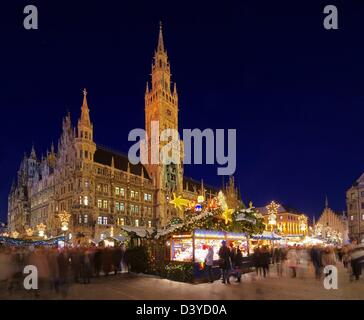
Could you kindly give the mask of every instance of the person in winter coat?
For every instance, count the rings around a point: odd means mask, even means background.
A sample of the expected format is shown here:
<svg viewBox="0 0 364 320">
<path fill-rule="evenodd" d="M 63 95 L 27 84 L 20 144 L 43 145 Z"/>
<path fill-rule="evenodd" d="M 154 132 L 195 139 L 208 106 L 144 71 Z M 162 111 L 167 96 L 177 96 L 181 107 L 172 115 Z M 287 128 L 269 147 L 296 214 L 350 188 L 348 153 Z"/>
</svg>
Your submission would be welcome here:
<svg viewBox="0 0 364 320">
<path fill-rule="evenodd" d="M 241 282 L 241 278 L 243 261 L 243 256 L 241 251 L 239 247 L 236 250 L 236 252 L 234 260 L 234 267 L 236 274 L 237 279 L 236 282 Z"/>
<path fill-rule="evenodd" d="M 320 279 L 321 277 L 322 262 L 321 255 L 322 251 L 320 247 L 316 245 L 312 247 L 311 252 L 311 259 L 313 266 L 315 270 L 315 275 L 316 279 Z"/>
<path fill-rule="evenodd" d="M 215 282 L 213 280 L 212 274 L 213 258 L 214 254 L 213 247 L 211 246 L 209 246 L 207 256 L 206 254 L 205 261 L 205 268 L 207 272 L 208 276 L 208 279 L 210 283 L 211 283 Z"/>
<path fill-rule="evenodd" d="M 229 277 L 229 273 L 231 269 L 231 262 L 230 255 L 230 251 L 226 244 L 226 241 L 222 241 L 222 245 L 219 250 L 219 256 L 220 260 L 219 261 L 219 265 L 221 270 L 222 276 L 222 283 L 226 283 L 230 284 Z"/>
</svg>

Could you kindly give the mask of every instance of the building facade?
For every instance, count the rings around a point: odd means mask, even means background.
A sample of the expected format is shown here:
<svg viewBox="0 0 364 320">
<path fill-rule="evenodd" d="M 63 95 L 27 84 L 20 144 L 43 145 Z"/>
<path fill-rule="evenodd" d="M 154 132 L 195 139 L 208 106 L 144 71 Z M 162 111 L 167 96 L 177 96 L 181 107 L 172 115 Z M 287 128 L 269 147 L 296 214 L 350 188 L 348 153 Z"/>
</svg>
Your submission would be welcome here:
<svg viewBox="0 0 364 320">
<path fill-rule="evenodd" d="M 37 233 L 41 224 L 46 226 L 45 234 L 50 237 L 62 234 L 61 214 L 70 213 L 68 234 L 69 238 L 85 239 L 97 241 L 115 234 L 123 226 L 150 228 L 166 226 L 174 216 L 183 218 L 183 212 L 177 211 L 169 202 L 175 193 L 189 199 L 195 199 L 200 193 L 209 198 L 217 194 L 217 190 L 194 180 L 183 176 L 183 141 L 179 142 L 176 148 L 181 148 L 180 161 L 167 165 L 157 163 L 145 165 L 140 164 L 134 165 L 130 163 L 127 156 L 104 147 L 94 142 L 94 131 L 86 90 L 84 90 L 80 116 L 76 128 L 72 124 L 71 114 L 67 114 L 62 123 L 62 133 L 56 149 L 52 144 L 45 157 L 38 157 L 33 146 L 29 156 L 25 154 L 21 163 L 16 180 L 13 184 L 8 199 L 8 216 L 9 230 L 21 235 L 30 230 Z M 178 129 L 178 95 L 175 83 L 172 91 L 170 67 L 163 40 L 162 28 L 160 28 L 157 48 L 154 55 L 151 78 L 151 86 L 147 83 L 145 98 L 145 124 L 147 136 L 148 152 L 147 157 L 151 158 L 153 130 L 152 123 L 158 122 L 157 136 L 166 128 Z M 237 191 L 229 185 L 230 190 Z M 236 197 L 235 193 L 229 197 Z"/>
<path fill-rule="evenodd" d="M 274 209 L 267 208 L 273 205 L 272 203 L 264 207 L 258 208 L 258 211 L 262 214 L 266 231 L 273 232 L 273 231 L 285 236 L 290 236 L 295 237 L 300 236 L 304 236 L 308 234 L 308 218 L 307 216 L 292 209 L 285 207 L 280 204 L 276 204 L 273 202 Z"/>
<path fill-rule="evenodd" d="M 364 172 L 346 192 L 346 197 L 347 213 L 349 229 L 349 239 L 356 239 L 361 240 L 364 236 Z"/>
<path fill-rule="evenodd" d="M 314 231 L 314 235 L 318 237 L 323 239 L 328 242 L 342 243 L 346 243 L 349 239 L 349 230 L 347 218 L 344 214 L 340 215 L 336 214 L 333 210 L 329 208 L 327 200 L 326 201 L 325 207 L 317 223 L 314 223 L 313 229 Z"/>
</svg>

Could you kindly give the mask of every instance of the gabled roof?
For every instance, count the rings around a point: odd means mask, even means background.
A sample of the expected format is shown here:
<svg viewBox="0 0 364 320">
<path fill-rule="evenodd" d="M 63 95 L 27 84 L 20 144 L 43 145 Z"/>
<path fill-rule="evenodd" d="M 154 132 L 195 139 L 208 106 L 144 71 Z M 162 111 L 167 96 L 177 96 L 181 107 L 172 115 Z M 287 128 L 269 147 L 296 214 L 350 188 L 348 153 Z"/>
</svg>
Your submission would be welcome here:
<svg viewBox="0 0 364 320">
<path fill-rule="evenodd" d="M 127 172 L 128 168 L 128 162 L 130 167 L 130 173 L 132 174 L 141 176 L 143 167 L 144 169 L 144 177 L 150 180 L 148 173 L 145 167 L 141 164 L 134 165 L 129 162 L 127 155 L 117 151 L 115 151 L 101 145 L 97 144 L 97 148 L 94 157 L 94 162 L 104 165 L 111 166 L 112 158 L 114 158 L 114 167 L 119 170 Z"/>
</svg>

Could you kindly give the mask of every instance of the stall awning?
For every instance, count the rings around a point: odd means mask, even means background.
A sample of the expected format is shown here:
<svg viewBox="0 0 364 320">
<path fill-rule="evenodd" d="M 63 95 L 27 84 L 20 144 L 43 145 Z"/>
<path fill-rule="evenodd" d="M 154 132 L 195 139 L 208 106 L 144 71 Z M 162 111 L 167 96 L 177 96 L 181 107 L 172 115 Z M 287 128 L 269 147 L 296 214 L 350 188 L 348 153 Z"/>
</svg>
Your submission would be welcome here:
<svg viewBox="0 0 364 320">
<path fill-rule="evenodd" d="M 257 234 L 252 236 L 252 239 L 259 240 L 280 240 L 283 238 L 273 233 L 275 232 L 269 232 L 265 231 L 261 234 Z"/>
</svg>

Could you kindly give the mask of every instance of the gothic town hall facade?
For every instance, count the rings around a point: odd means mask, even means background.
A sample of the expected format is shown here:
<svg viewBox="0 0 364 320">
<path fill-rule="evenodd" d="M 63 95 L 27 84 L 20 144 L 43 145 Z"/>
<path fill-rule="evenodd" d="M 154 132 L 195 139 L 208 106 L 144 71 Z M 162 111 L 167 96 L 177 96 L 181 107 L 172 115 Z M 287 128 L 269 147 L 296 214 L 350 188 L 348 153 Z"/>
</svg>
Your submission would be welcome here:
<svg viewBox="0 0 364 320">
<path fill-rule="evenodd" d="M 69 233 L 74 235 L 78 234 L 87 239 L 99 240 L 117 233 L 121 226 L 128 226 L 144 228 L 159 228 L 168 224 L 172 218 L 178 216 L 183 219 L 180 212 L 168 203 L 173 192 L 186 198 L 195 199 L 199 193 L 214 195 L 217 191 L 191 179 L 183 178 L 183 164 L 162 165 L 156 164 L 143 166 L 130 164 L 126 155 L 102 147 L 94 142 L 94 128 L 89 109 L 86 90 L 84 90 L 81 111 L 77 126 L 73 128 L 70 113 L 63 119 L 62 130 L 57 149 L 52 145 L 45 158 L 39 159 L 33 146 L 29 156 L 25 155 L 19 168 L 16 181 L 12 185 L 8 200 L 8 218 L 9 230 L 23 235 L 29 227 L 36 232 L 37 225 L 41 223 L 46 225 L 46 236 L 52 237 L 62 234 L 58 214 L 67 211 L 70 215 Z M 150 138 L 150 121 L 159 121 L 160 130 L 167 128 L 174 128 L 178 130 L 178 96 L 175 83 L 172 90 L 170 67 L 163 41 L 162 29 L 160 29 L 158 43 L 153 60 L 151 86 L 147 85 L 145 96 L 145 118 L 146 132 Z"/>
</svg>

